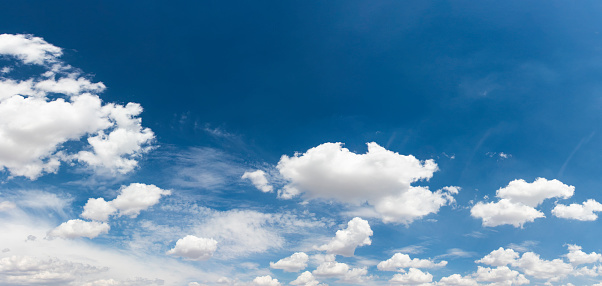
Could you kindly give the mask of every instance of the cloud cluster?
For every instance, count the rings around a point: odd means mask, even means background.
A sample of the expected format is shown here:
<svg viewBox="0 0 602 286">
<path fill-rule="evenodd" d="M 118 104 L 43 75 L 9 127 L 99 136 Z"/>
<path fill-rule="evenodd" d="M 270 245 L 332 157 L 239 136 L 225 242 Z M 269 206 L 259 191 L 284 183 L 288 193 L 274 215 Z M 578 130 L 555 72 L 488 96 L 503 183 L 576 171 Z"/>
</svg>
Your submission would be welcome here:
<svg viewBox="0 0 602 286">
<path fill-rule="evenodd" d="M 533 222 L 535 219 L 545 217 L 543 213 L 535 208 L 545 200 L 552 198 L 568 198 L 573 195 L 575 187 L 564 184 L 557 180 L 548 180 L 544 178 L 537 178 L 533 183 L 529 183 L 521 179 L 512 181 L 506 187 L 498 189 L 496 193 L 496 197 L 501 198 L 496 202 L 488 202 L 490 203 L 479 202 L 472 207 L 471 212 L 471 216 L 482 219 L 483 226 L 493 227 L 506 224 L 512 225 L 516 227 L 522 227 L 524 223 Z"/>
<path fill-rule="evenodd" d="M 404 268 L 438 268 L 443 267 L 447 265 L 447 261 L 441 261 L 436 263 L 431 260 L 425 259 L 419 259 L 417 258 L 411 259 L 409 255 L 400 253 L 395 253 L 391 258 L 385 261 L 380 262 L 377 266 L 378 270 L 385 271 L 396 271 L 405 272 Z"/>
<path fill-rule="evenodd" d="M 8 257 L 0 258 L 0 284 L 5 285 L 67 285 L 75 281 L 81 276 L 106 271 L 106 269 L 100 268 L 85 264 L 72 262 L 53 258 L 44 259 L 28 256 L 10 256 Z"/>
<path fill-rule="evenodd" d="M 71 67 L 62 63 L 59 58 L 62 54 L 61 49 L 48 43 L 41 38 L 28 35 L 1 34 L 0 39 L 0 56 L 16 59 L 24 64 L 37 65 L 47 70 L 43 74 L 25 79 L 15 79 L 0 77 L 0 124 L 0 168 L 8 170 L 10 176 L 23 176 L 31 179 L 35 179 L 45 173 L 52 173 L 57 171 L 62 162 L 78 161 L 100 170 L 106 170 L 111 173 L 128 173 L 137 166 L 137 157 L 147 151 L 155 135 L 150 129 L 142 127 L 139 116 L 142 111 L 140 105 L 133 103 L 122 105 L 110 103 L 104 104 L 97 94 L 103 92 L 106 87 L 101 83 L 93 83 Z M 69 148 L 65 147 L 67 142 L 83 142 L 87 142 L 81 150 L 74 150 L 74 145 Z"/>
<path fill-rule="evenodd" d="M 328 243 L 317 248 L 319 250 L 325 251 L 332 254 L 335 254 L 349 257 L 354 255 L 355 250 L 357 247 L 371 244 L 371 237 L 373 233 L 368 222 L 358 217 L 356 217 L 349 221 L 346 229 L 338 230 L 335 237 Z"/>
<path fill-rule="evenodd" d="M 302 252 L 297 252 L 289 257 L 284 258 L 276 262 L 277 263 L 270 262 L 270 267 L 274 269 L 280 269 L 289 272 L 297 272 L 306 268 L 309 257 L 306 253 Z"/>
</svg>

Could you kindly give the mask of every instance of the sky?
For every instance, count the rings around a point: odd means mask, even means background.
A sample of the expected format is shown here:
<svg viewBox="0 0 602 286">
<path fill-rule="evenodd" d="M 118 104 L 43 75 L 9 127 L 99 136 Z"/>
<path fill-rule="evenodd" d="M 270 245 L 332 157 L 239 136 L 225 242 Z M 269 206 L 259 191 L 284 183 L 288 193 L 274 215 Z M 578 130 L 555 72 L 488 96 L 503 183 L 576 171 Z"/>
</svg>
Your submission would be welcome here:
<svg viewBox="0 0 602 286">
<path fill-rule="evenodd" d="M 601 196 L 602 152 L 602 3 L 596 1 L 207 1 L 24 1 L 0 2 L 0 285 L 242 285 L 255 286 L 268 285 L 602 285 Z"/>
</svg>

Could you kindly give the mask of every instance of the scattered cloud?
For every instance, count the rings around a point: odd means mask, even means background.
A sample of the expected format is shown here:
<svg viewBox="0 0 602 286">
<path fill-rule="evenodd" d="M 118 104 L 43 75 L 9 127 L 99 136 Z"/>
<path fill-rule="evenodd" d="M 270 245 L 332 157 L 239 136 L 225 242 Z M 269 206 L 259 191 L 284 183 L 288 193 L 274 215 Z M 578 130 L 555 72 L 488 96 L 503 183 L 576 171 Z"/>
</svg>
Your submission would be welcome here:
<svg viewBox="0 0 602 286">
<path fill-rule="evenodd" d="M 345 256 L 353 256 L 356 248 L 360 246 L 369 245 L 371 244 L 371 237 L 373 233 L 368 222 L 358 217 L 356 217 L 349 221 L 346 229 L 338 230 L 335 237 L 328 243 L 317 248 L 319 250 L 325 251 L 329 253 Z"/>
<path fill-rule="evenodd" d="M 209 238 L 202 238 L 191 235 L 188 235 L 183 238 L 177 241 L 175 247 L 167 252 L 167 254 L 172 255 L 179 256 L 190 260 L 194 260 L 201 261 L 210 259 L 213 255 L 217 248 L 218 243 L 216 240 Z"/>
<path fill-rule="evenodd" d="M 107 223 L 94 221 L 90 222 L 77 219 L 73 219 L 63 223 L 48 233 L 48 238 L 53 238 L 57 237 L 70 239 L 82 237 L 93 238 L 97 237 L 101 234 L 108 233 L 110 227 Z"/>
<path fill-rule="evenodd" d="M 378 270 L 385 271 L 394 271 L 405 272 L 404 268 L 438 268 L 443 267 L 447 265 L 447 261 L 441 261 L 437 263 L 431 260 L 427 259 L 420 259 L 416 258 L 412 259 L 409 255 L 400 253 L 396 253 L 389 259 L 385 261 L 380 262 L 377 266 Z"/>
<path fill-rule="evenodd" d="M 580 204 L 571 204 L 569 205 L 557 204 L 552 211 L 552 214 L 559 218 L 579 220 L 582 221 L 593 221 L 597 220 L 598 216 L 595 212 L 599 212 L 602 211 L 602 204 L 592 199 L 590 199 Z"/>
<path fill-rule="evenodd" d="M 270 262 L 270 267 L 274 269 L 280 269 L 289 272 L 297 272 L 302 270 L 306 268 L 309 257 L 306 253 L 302 252 L 297 252 L 290 256 L 282 259 L 276 262 L 277 263 Z"/>
<path fill-rule="evenodd" d="M 399 285 L 397 284 L 406 285 L 421 285 L 426 284 L 432 282 L 433 275 L 427 272 L 422 272 L 421 270 L 414 268 L 410 268 L 408 272 L 403 274 L 396 274 L 388 281 L 392 284 Z"/>
<path fill-rule="evenodd" d="M 241 178 L 243 179 L 247 179 L 251 180 L 251 181 L 255 187 L 263 192 L 267 193 L 273 191 L 273 187 L 269 184 L 264 171 L 260 170 L 257 170 L 253 172 L 245 172 Z"/>
</svg>

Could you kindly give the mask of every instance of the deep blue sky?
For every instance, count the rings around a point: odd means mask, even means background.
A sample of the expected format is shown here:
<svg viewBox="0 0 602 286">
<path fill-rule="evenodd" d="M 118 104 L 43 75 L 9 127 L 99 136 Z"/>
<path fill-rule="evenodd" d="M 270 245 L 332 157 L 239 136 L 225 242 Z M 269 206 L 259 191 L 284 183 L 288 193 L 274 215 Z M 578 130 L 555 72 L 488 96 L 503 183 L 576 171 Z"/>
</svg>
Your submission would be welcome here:
<svg viewBox="0 0 602 286">
<path fill-rule="evenodd" d="M 426 185 L 433 190 L 452 185 L 461 187 L 456 208 L 446 207 L 430 217 L 438 223 L 419 220 L 408 226 L 369 221 L 375 233 L 372 249 L 358 248 L 357 253 L 380 261 L 390 258 L 388 251 L 411 245 L 424 244 L 423 258 L 445 254 L 449 249 L 460 248 L 475 256 L 462 257 L 435 276 L 475 272 L 473 261 L 498 248 L 527 241 L 537 241 L 537 253 L 550 260 L 566 253 L 566 243 L 583 245 L 585 252 L 600 251 L 598 222 L 581 222 L 559 219 L 550 213 L 556 201 L 545 201 L 541 208 L 547 217 L 517 228 L 505 224 L 494 228 L 481 227 L 481 220 L 470 216 L 470 207 L 486 195 L 494 202 L 495 191 L 517 178 L 532 182 L 537 178 L 557 179 L 576 188 L 575 195 L 562 203 L 580 203 L 591 198 L 600 201 L 602 122 L 602 56 L 602 4 L 598 1 L 416 1 L 68 1 L 13 1 L 0 4 L 0 33 L 31 34 L 65 50 L 62 60 L 108 86 L 101 98 L 106 102 L 142 104 L 142 125 L 151 128 L 156 136 L 155 149 L 140 159 L 140 168 L 124 177 L 90 179 L 95 185 L 76 183 L 81 173 L 71 166 L 33 181 L 21 178 L 8 179 L 4 186 L 13 190 L 24 187 L 69 190 L 76 201 L 72 213 L 75 218 L 89 197 L 106 196 L 122 184 L 133 182 L 151 183 L 178 193 L 193 196 L 205 206 L 222 210 L 245 208 L 275 212 L 290 209 L 307 209 L 338 224 L 322 232 L 331 235 L 350 219 L 322 202 L 307 206 L 277 199 L 275 195 L 261 193 L 240 179 L 242 172 L 257 169 L 273 169 L 282 155 L 290 156 L 327 142 L 343 142 L 353 153 L 364 154 L 366 142 L 374 142 L 399 154 L 411 154 L 422 160 L 435 159 L 440 169 Z M 175 179 L 180 174 L 211 172 L 226 172 L 222 182 L 214 185 Z M 286 250 L 279 249 L 269 262 L 290 255 Z M 467 237 L 473 230 L 486 234 L 486 238 Z M 267 262 L 253 256 L 260 268 L 268 268 Z M 511 156 L 502 159 L 500 151 Z"/>
</svg>

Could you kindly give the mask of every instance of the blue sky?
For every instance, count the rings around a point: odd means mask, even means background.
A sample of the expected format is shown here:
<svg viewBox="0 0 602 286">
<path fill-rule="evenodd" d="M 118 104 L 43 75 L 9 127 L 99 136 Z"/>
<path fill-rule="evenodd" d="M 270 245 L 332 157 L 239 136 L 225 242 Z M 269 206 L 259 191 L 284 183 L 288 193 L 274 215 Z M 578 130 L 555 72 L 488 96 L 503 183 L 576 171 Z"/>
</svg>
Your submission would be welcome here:
<svg viewBox="0 0 602 286">
<path fill-rule="evenodd" d="M 599 229 L 601 156 L 602 58 L 601 4 L 595 1 L 434 1 L 222 2 L 94 1 L 68 2 L 17 1 L 0 5 L 0 285 L 545 285 L 598 285 L 602 280 L 602 248 Z"/>
</svg>

